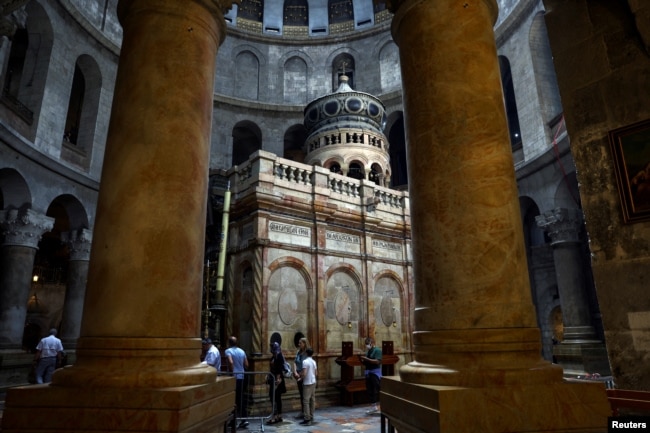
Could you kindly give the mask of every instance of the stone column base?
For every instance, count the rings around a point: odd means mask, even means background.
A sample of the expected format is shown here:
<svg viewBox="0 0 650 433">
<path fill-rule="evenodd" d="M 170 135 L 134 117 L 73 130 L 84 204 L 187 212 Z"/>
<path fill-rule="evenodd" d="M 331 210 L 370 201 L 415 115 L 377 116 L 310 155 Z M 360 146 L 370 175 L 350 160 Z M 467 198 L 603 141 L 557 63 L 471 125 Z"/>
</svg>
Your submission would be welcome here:
<svg viewBox="0 0 650 433">
<path fill-rule="evenodd" d="M 553 354 L 557 363 L 563 367 L 565 377 L 580 377 L 589 374 L 597 373 L 603 376 L 607 376 L 611 375 L 607 351 L 604 343 L 596 342 L 564 342 L 553 346 Z"/>
<path fill-rule="evenodd" d="M 410 433 L 523 432 L 607 432 L 608 418 L 611 413 L 604 385 L 600 383 L 572 383 L 562 382 L 531 386 L 525 384 L 490 388 L 467 388 L 403 383 L 399 377 L 383 377 L 381 384 L 381 410 L 399 433 Z"/>
<path fill-rule="evenodd" d="M 150 389 L 102 388 L 78 388 L 48 385 L 34 385 L 8 389 L 2 421 L 2 432 L 64 431 L 68 432 L 91 431 L 99 433 L 122 432 L 170 432 L 199 433 L 221 431 L 235 404 L 235 379 L 220 377 L 215 383 L 183 387 Z"/>
</svg>

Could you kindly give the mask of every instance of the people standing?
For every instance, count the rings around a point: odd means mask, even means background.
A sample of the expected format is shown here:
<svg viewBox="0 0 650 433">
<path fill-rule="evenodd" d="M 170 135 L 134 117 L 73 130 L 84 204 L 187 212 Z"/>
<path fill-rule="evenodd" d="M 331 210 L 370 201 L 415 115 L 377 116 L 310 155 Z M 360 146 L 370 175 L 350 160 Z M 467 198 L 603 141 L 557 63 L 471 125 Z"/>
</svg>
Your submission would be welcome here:
<svg viewBox="0 0 650 433">
<path fill-rule="evenodd" d="M 366 354 L 360 356 L 360 361 L 364 364 L 365 370 L 366 388 L 371 405 L 371 408 L 366 412 L 369 414 L 375 414 L 380 411 L 379 404 L 380 381 L 382 376 L 381 371 L 382 352 L 379 348 L 375 347 L 375 342 L 370 336 L 365 339 Z"/>
<path fill-rule="evenodd" d="M 279 342 L 271 342 L 271 350 L 272 356 L 270 361 L 271 383 L 269 383 L 269 397 L 273 405 L 273 415 L 267 424 L 275 424 L 283 421 L 282 414 L 282 394 L 286 393 L 286 386 L 283 373 L 285 360 Z"/>
<path fill-rule="evenodd" d="M 303 361 L 306 357 L 306 351 L 309 345 L 308 341 L 306 337 L 301 337 L 298 342 L 298 350 L 296 354 L 294 363 L 295 365 L 295 369 L 293 373 L 294 378 L 296 381 L 299 393 L 301 405 L 301 412 L 295 417 L 298 419 L 304 419 L 305 413 L 303 402 L 304 401 L 303 382 L 301 372 L 303 367 L 302 364 Z"/>
<path fill-rule="evenodd" d="M 34 356 L 36 383 L 41 384 L 51 382 L 53 373 L 61 356 L 64 349 L 63 348 L 61 340 L 56 337 L 57 331 L 55 328 L 49 329 L 49 335 L 40 340 L 36 348 L 36 352 Z"/>
<path fill-rule="evenodd" d="M 215 346 L 210 338 L 203 339 L 203 349 L 205 352 L 205 357 L 202 363 L 209 365 L 215 368 L 219 373 L 221 370 L 221 358 L 220 353 L 217 347 Z"/>
<path fill-rule="evenodd" d="M 317 372 L 317 365 L 313 357 L 313 348 L 307 348 L 305 352 L 306 357 L 302 361 L 302 368 L 301 373 L 303 385 L 303 389 L 304 397 L 302 403 L 304 414 L 304 420 L 299 424 L 304 425 L 312 425 L 315 411 L 315 395 Z"/>
<path fill-rule="evenodd" d="M 236 380 L 236 413 L 238 418 L 242 418 L 238 428 L 246 428 L 250 423 L 243 418 L 247 418 L 247 404 L 246 397 L 244 393 L 246 376 L 245 371 L 249 366 L 247 357 L 245 351 L 238 347 L 236 336 L 231 336 L 228 341 L 228 349 L 226 349 L 225 354 L 228 361 L 229 371 L 232 372 Z"/>
</svg>

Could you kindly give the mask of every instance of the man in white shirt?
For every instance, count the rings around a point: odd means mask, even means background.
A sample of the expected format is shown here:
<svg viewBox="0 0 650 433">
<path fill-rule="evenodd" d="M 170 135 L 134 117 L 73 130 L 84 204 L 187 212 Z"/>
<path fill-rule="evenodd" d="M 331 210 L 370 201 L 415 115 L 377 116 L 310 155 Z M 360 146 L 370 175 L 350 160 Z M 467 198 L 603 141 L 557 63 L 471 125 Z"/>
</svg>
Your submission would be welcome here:
<svg viewBox="0 0 650 433">
<path fill-rule="evenodd" d="M 215 368 L 219 373 L 221 370 L 221 360 L 220 353 L 217 347 L 213 345 L 212 341 L 209 337 L 203 340 L 203 347 L 206 352 L 205 357 L 203 363 L 211 366 Z"/>
<path fill-rule="evenodd" d="M 301 425 L 312 425 L 315 408 L 315 395 L 317 371 L 317 365 L 314 359 L 312 358 L 313 352 L 313 348 L 306 348 L 306 357 L 302 362 L 302 367 L 301 374 L 303 385 L 303 399 L 304 421 L 300 422 Z"/>
<path fill-rule="evenodd" d="M 53 327 L 49 332 L 49 336 L 41 339 L 37 346 L 34 361 L 36 364 L 36 370 L 35 372 L 37 384 L 42 384 L 51 382 L 53 372 L 56 369 L 57 361 L 61 356 L 61 354 L 64 350 L 60 339 L 56 338 L 57 330 Z"/>
</svg>

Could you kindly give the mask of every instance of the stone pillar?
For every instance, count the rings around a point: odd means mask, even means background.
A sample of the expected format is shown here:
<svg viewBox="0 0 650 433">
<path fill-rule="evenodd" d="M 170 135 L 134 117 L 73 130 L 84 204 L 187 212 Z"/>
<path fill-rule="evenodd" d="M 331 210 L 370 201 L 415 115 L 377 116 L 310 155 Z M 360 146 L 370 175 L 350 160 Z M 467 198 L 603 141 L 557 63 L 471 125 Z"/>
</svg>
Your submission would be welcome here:
<svg viewBox="0 0 650 433">
<path fill-rule="evenodd" d="M 399 48 L 404 95 L 414 264 L 414 361 L 400 368 L 400 376 L 382 379 L 381 409 L 400 433 L 452 431 L 512 432 L 523 431 L 565 431 L 573 428 L 605 432 L 609 408 L 602 384 L 570 385 L 563 383 L 562 369 L 541 359 L 541 342 L 531 298 L 515 174 L 507 127 L 493 27 L 498 14 L 496 0 L 397 0 L 389 3 L 394 14 L 391 33 Z"/>
<path fill-rule="evenodd" d="M 579 231 L 582 224 L 582 212 L 578 209 L 557 208 L 536 217 L 536 224 L 548 233 L 551 239 L 557 278 L 558 288 L 562 309 L 564 329 L 564 340 L 579 342 L 596 340 L 596 334 L 592 322 L 586 290 L 586 285 L 583 273 L 583 266 L 580 248 Z"/>
<path fill-rule="evenodd" d="M 581 375 L 588 373 L 610 374 L 605 346 L 597 338 L 591 315 L 584 272 L 584 264 L 581 250 L 580 229 L 583 223 L 582 211 L 578 209 L 557 208 L 536 217 L 537 225 L 545 230 L 551 239 L 564 328 L 564 336 L 560 345 L 554 346 L 554 355 L 565 370 L 565 375 Z"/>
<path fill-rule="evenodd" d="M 225 0 L 119 0 L 117 12 L 124 30 L 101 180 L 82 321 L 74 366 L 57 370 L 50 385 L 11 389 L 7 395 L 2 432 L 33 430 L 102 431 L 210 432 L 221 429 L 234 405 L 234 378 L 216 376 L 215 369 L 201 364 L 200 321 L 211 121 L 213 110 L 213 88 L 217 48 L 225 36 L 223 12 L 232 2 Z"/>
<path fill-rule="evenodd" d="M 35 256 L 42 234 L 51 230 L 54 224 L 54 218 L 39 214 L 30 209 L 22 210 L 13 209 L 0 211 L 0 226 L 4 239 L 0 248 L 0 349 L 20 349 L 21 347 L 27 311 L 27 304 L 32 282 L 32 275 Z"/>
<path fill-rule="evenodd" d="M 79 229 L 81 230 L 62 233 L 62 241 L 69 245 L 70 253 L 67 282 L 63 311 L 60 337 L 62 341 L 64 348 L 68 350 L 76 348 L 77 340 L 80 334 L 81 321 L 83 313 L 83 306 L 88 275 L 88 269 L 90 253 L 90 249 L 92 241 L 92 232 L 87 229 Z"/>
</svg>

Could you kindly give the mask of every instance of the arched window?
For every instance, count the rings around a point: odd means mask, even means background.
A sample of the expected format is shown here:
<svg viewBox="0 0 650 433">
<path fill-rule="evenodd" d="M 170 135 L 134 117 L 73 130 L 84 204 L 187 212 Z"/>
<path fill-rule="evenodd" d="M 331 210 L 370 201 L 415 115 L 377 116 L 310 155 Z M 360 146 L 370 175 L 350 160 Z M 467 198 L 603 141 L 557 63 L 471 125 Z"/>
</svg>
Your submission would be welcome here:
<svg viewBox="0 0 650 433">
<path fill-rule="evenodd" d="M 347 177 L 351 177 L 357 179 L 364 179 L 365 175 L 363 167 L 360 163 L 356 162 L 350 163 Z"/>
<path fill-rule="evenodd" d="M 86 85 L 84 76 L 80 69 L 78 64 L 76 64 L 74 73 L 72 86 L 70 94 L 68 109 L 64 131 L 64 140 L 68 143 L 76 145 L 77 143 L 79 127 L 80 123 Z"/>
<path fill-rule="evenodd" d="M 232 134 L 233 140 L 232 166 L 241 164 L 249 159 L 250 155 L 258 150 L 262 149 L 262 136 L 261 131 L 257 125 L 249 121 L 243 121 L 234 126 Z"/>
<path fill-rule="evenodd" d="M 405 189 L 408 184 L 406 145 L 403 113 L 397 112 L 390 115 L 391 126 L 388 135 L 388 140 L 390 144 L 389 150 L 391 170 L 391 187 L 396 188 Z"/>
<path fill-rule="evenodd" d="M 499 61 L 502 84 L 504 95 L 506 112 L 512 150 L 514 152 L 522 149 L 522 141 L 515 95 L 511 70 L 509 62 L 504 56 L 499 56 Z"/>
<path fill-rule="evenodd" d="M 353 7 L 352 0 L 328 0 L 328 9 L 329 21 L 330 25 L 332 24 L 341 23 L 354 20 L 354 12 Z"/>
<path fill-rule="evenodd" d="M 287 60 L 283 69 L 284 77 L 284 101 L 288 103 L 304 104 L 307 103 L 308 71 L 307 65 L 303 59 L 295 55 Z"/>
<path fill-rule="evenodd" d="M 92 157 L 97 125 L 97 119 L 100 103 L 102 76 L 97 62 L 90 55 L 82 55 L 77 59 L 72 80 L 64 129 L 62 132 L 63 144 L 61 151 L 61 159 L 83 168 L 89 169 Z"/>
<path fill-rule="evenodd" d="M 28 45 L 28 32 L 24 29 L 18 29 L 15 33 L 11 41 L 11 48 L 8 61 L 7 66 L 4 84 L 4 91 L 13 97 L 17 97 L 20 86 Z"/>
<path fill-rule="evenodd" d="M 307 131 L 303 125 L 294 125 L 287 130 L 284 137 L 284 158 L 303 163 L 305 156 L 304 146 L 307 135 Z"/>
<path fill-rule="evenodd" d="M 369 174 L 369 180 L 373 182 L 378 185 L 383 186 L 381 181 L 383 176 L 383 171 L 380 165 L 376 163 L 375 163 L 371 165 L 371 170 Z"/>
<path fill-rule="evenodd" d="M 235 96 L 245 99 L 254 100 L 258 100 L 259 90 L 259 77 L 260 63 L 258 58 L 252 51 L 243 51 L 236 56 L 235 63 L 236 74 L 235 77 Z"/>
<path fill-rule="evenodd" d="M 350 54 L 344 53 L 336 56 L 332 64 L 332 68 L 333 92 L 337 89 L 339 85 L 341 75 L 346 75 L 348 78 L 348 85 L 352 88 L 354 88 L 355 62 L 354 58 Z"/>
<path fill-rule="evenodd" d="M 307 0 L 285 0 L 283 10 L 283 25 L 288 26 L 308 26 L 308 5 Z"/>
<path fill-rule="evenodd" d="M 242 0 L 238 6 L 238 10 L 237 14 L 238 18 L 246 19 L 258 22 L 263 22 L 263 0 Z"/>
<path fill-rule="evenodd" d="M 329 167 L 330 172 L 340 174 L 341 172 L 341 167 L 339 163 L 333 162 Z"/>
</svg>

